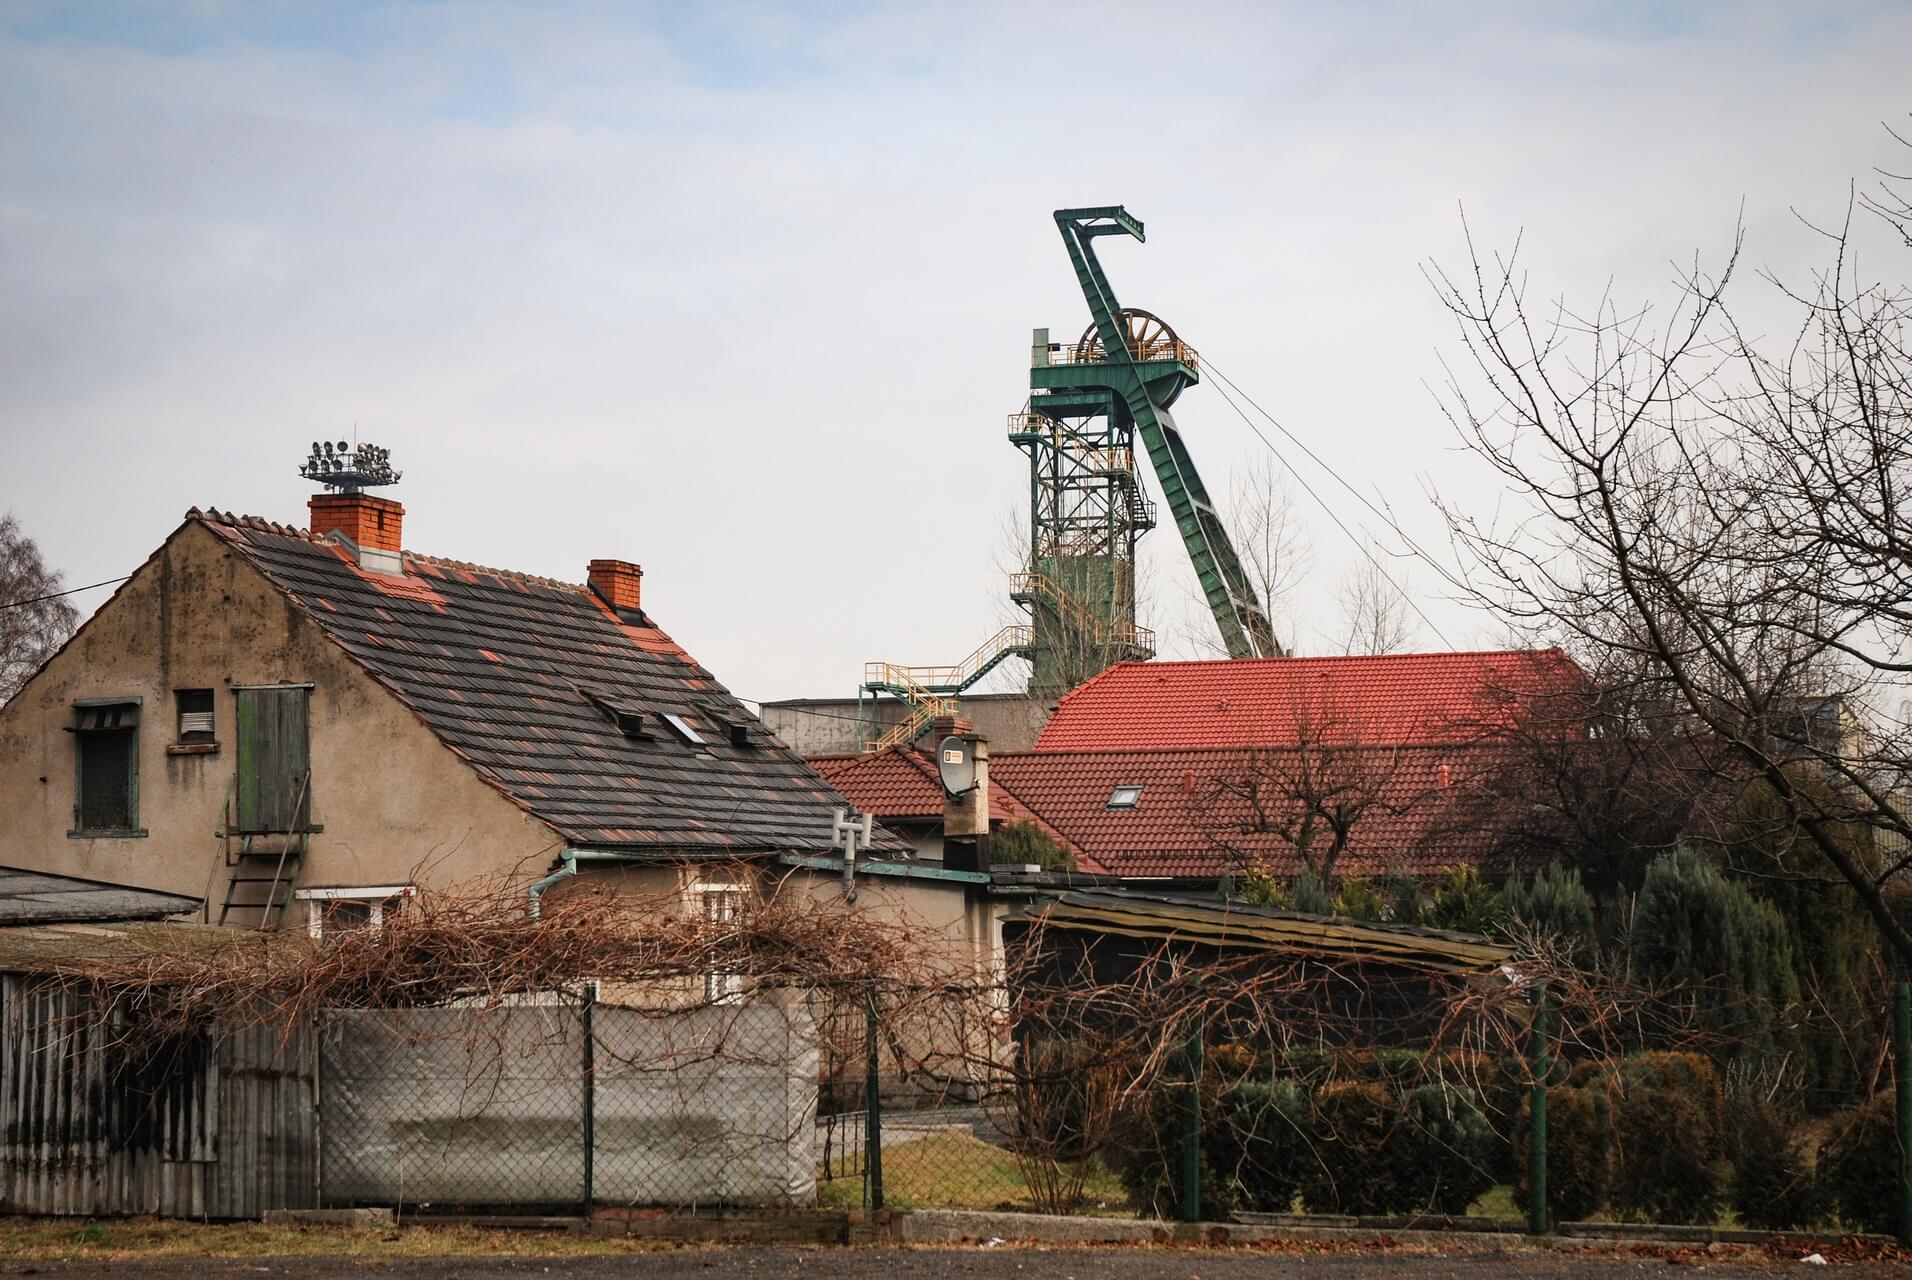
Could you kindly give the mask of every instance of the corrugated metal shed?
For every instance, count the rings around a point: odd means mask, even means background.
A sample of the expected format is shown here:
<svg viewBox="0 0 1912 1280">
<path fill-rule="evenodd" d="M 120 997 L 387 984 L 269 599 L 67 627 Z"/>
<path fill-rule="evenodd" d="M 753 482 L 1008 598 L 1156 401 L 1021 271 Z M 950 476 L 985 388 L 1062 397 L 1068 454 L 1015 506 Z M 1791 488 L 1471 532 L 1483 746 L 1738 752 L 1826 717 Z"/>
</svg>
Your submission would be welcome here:
<svg viewBox="0 0 1912 1280">
<path fill-rule="evenodd" d="M 160 1040 L 125 1037 L 125 1007 L 101 1008 L 87 992 L 18 973 L 0 973 L 0 1213 L 64 1215 L 157 1215 L 255 1219 L 266 1209 L 311 1207 L 316 1203 L 315 1049 L 305 1028 L 268 1025 L 209 1029 L 198 1035 Z"/>
</svg>

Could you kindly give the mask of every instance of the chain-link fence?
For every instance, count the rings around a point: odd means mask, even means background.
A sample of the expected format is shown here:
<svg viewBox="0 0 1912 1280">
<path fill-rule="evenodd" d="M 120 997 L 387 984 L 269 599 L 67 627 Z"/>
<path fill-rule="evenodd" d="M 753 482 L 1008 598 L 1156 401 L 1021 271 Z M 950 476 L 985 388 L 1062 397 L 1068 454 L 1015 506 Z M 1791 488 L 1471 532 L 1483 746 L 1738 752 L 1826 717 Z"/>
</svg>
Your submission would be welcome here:
<svg viewBox="0 0 1912 1280">
<path fill-rule="evenodd" d="M 1838 1088 L 1804 1083 L 1793 1051 L 1780 1042 L 1586 1051 L 1585 1038 L 1560 1038 L 1554 1017 L 1534 1011 L 1518 1044 L 1394 1043 L 1353 1021 L 1338 1038 L 1298 1039 L 1287 1028 L 1208 1009 L 1160 1026 L 1017 1024 L 982 1072 L 950 1073 L 911 1045 L 909 1020 L 884 1002 L 837 1009 L 826 1021 L 818 1193 L 820 1203 L 841 1207 L 962 1208 L 1248 1220 L 1309 1216 L 1400 1227 L 1456 1225 L 1509 1231 L 1614 1230 L 1636 1223 L 1713 1229 L 1902 1231 L 1909 1173 L 1896 1088 L 1908 1078 L 1885 1019 L 1854 1041 L 1858 1072 Z"/>
<path fill-rule="evenodd" d="M 817 1048 L 810 1014 L 802 1004 L 739 1003 L 670 1010 L 553 998 L 515 1002 L 501 1007 L 337 1011 L 325 1015 L 320 1043 L 321 1195 L 327 1205 L 379 1204 L 441 1210 L 579 1211 L 579 1207 L 808 1204 L 815 1194 Z"/>
</svg>

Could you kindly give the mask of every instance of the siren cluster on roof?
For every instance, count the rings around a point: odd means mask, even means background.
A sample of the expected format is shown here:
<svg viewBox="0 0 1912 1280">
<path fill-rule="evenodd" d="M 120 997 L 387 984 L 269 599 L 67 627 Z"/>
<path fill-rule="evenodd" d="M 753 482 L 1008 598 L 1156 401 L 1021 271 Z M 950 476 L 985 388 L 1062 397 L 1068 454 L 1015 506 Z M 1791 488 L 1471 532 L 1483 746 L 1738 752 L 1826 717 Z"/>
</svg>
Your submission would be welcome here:
<svg viewBox="0 0 1912 1280">
<path fill-rule="evenodd" d="M 346 442 L 314 441 L 310 455 L 300 467 L 299 474 L 304 478 L 321 482 L 330 490 L 346 493 L 357 492 L 365 488 L 396 484 L 403 476 L 390 465 L 390 450 L 368 443 L 359 444 L 355 449 Z"/>
</svg>

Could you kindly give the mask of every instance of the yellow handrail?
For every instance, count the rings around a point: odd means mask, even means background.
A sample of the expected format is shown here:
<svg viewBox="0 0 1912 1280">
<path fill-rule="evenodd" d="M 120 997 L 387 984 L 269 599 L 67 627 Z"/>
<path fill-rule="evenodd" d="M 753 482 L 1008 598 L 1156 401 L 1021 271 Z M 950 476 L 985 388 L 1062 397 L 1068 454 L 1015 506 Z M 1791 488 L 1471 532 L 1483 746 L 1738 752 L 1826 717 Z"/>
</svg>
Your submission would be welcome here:
<svg viewBox="0 0 1912 1280">
<path fill-rule="evenodd" d="M 864 684 L 884 684 L 903 690 L 906 698 L 913 702 L 936 695 L 929 686 L 951 688 L 965 686 L 985 666 L 998 660 L 1008 651 L 1029 647 L 1033 641 L 1032 628 L 1026 624 L 1012 624 L 1003 628 L 957 664 L 904 665 L 879 661 L 866 662 Z"/>
<path fill-rule="evenodd" d="M 1041 594 L 1050 599 L 1060 613 L 1089 635 L 1096 643 L 1106 645 L 1125 645 L 1154 651 L 1153 630 L 1129 623 L 1126 619 L 1106 619 L 1091 612 L 1044 574 L 1033 572 L 1025 572 L 1011 577 L 1012 591 L 1018 594 Z"/>
</svg>

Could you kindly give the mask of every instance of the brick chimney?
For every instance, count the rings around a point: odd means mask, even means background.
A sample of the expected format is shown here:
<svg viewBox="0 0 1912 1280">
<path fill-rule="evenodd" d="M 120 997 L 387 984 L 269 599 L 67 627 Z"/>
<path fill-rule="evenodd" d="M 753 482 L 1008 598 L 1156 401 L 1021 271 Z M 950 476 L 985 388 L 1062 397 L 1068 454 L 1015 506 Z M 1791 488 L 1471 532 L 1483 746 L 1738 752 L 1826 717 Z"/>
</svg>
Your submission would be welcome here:
<svg viewBox="0 0 1912 1280">
<path fill-rule="evenodd" d="M 395 552 L 402 550 L 401 534 L 404 508 L 399 502 L 360 492 L 316 493 L 309 497 L 311 531 L 316 534 L 341 533 L 356 546 Z"/>
<path fill-rule="evenodd" d="M 340 534 L 358 551 L 361 568 L 392 574 L 402 573 L 401 551 L 404 508 L 399 502 L 355 491 L 338 493 L 315 493 L 309 497 L 310 530 L 317 535 Z"/>
<path fill-rule="evenodd" d="M 961 715 L 945 715 L 936 717 L 931 721 L 928 732 L 928 740 L 934 744 L 949 736 L 965 736 L 973 734 L 974 726 L 971 718 Z"/>
<path fill-rule="evenodd" d="M 637 613 L 640 609 L 642 567 L 634 563 L 612 559 L 594 559 L 588 565 L 588 581 L 593 592 L 619 614 Z"/>
</svg>

